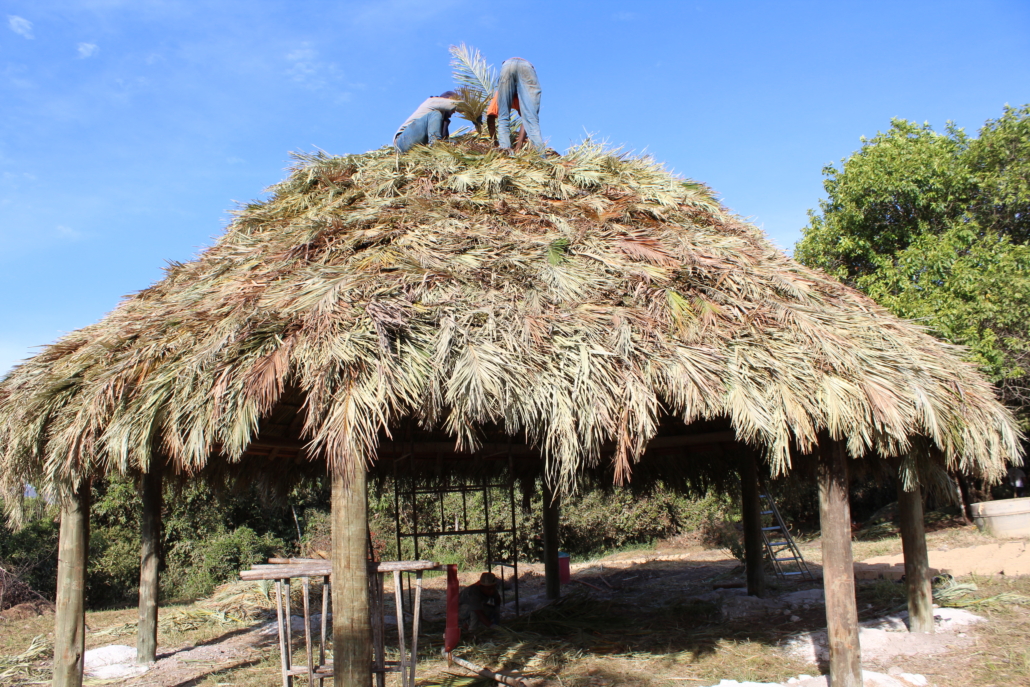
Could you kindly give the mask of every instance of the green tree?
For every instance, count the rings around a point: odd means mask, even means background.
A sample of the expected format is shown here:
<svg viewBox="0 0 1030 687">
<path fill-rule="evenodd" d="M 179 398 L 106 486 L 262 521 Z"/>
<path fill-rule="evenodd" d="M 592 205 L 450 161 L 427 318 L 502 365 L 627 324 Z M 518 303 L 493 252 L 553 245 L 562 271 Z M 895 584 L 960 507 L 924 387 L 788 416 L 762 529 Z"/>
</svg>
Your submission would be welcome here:
<svg viewBox="0 0 1030 687">
<path fill-rule="evenodd" d="M 900 316 L 923 322 L 935 335 L 969 348 L 969 355 L 1000 388 L 1003 399 L 1019 412 L 1025 427 L 1030 424 L 1030 108 L 1007 108 L 1000 119 L 988 121 L 974 139 L 949 123 L 944 134 L 904 120 L 893 120 L 890 129 L 862 142 L 862 147 L 837 166 L 824 168 L 826 197 L 820 204 L 820 213 L 809 211 L 810 222 L 794 253 L 800 262 L 823 269 L 864 292 Z"/>
</svg>

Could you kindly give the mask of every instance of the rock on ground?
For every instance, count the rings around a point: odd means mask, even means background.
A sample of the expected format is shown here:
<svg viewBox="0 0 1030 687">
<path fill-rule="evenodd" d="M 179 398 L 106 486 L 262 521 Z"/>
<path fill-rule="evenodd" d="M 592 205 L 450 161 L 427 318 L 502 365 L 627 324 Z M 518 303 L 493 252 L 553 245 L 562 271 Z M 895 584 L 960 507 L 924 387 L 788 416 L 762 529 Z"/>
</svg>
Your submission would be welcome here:
<svg viewBox="0 0 1030 687">
<path fill-rule="evenodd" d="M 984 621 L 982 617 L 960 609 L 940 608 L 934 610 L 936 634 L 909 633 L 907 626 L 907 612 L 901 613 L 862 623 L 859 632 L 859 638 L 863 660 L 886 661 L 896 656 L 942 653 L 957 645 L 972 642 L 968 638 L 956 636 L 954 630 L 963 626 Z M 801 634 L 786 645 L 787 651 L 796 658 L 815 664 L 828 661 L 829 654 L 826 631 Z"/>
</svg>

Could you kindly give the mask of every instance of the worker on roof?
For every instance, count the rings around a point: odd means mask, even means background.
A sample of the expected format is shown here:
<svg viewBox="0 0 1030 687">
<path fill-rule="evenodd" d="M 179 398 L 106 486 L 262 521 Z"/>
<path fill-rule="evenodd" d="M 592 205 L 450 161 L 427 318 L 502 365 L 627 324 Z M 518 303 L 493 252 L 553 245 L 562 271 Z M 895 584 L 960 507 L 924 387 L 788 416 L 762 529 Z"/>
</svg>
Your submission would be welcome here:
<svg viewBox="0 0 1030 687">
<path fill-rule="evenodd" d="M 459 623 L 461 627 L 473 632 L 492 627 L 500 622 L 500 599 L 497 588 L 497 578 L 492 572 L 484 572 L 480 577 L 479 581 L 464 588 L 459 594 Z"/>
<path fill-rule="evenodd" d="M 512 57 L 502 64 L 499 80 L 499 87 L 487 111 L 487 123 L 491 137 L 495 139 L 502 150 L 511 150 L 510 119 L 510 112 L 513 108 L 518 111 L 522 119 L 524 132 L 528 134 L 529 139 L 542 155 L 545 150 L 539 124 L 539 115 L 541 91 L 536 71 L 532 64 L 520 57 Z"/>
<path fill-rule="evenodd" d="M 448 140 L 450 117 L 455 111 L 460 101 L 459 95 L 453 91 L 447 91 L 438 96 L 432 96 L 425 100 L 399 128 L 394 136 L 394 146 L 401 152 L 406 152 L 416 145 L 432 145 L 436 140 Z"/>
</svg>

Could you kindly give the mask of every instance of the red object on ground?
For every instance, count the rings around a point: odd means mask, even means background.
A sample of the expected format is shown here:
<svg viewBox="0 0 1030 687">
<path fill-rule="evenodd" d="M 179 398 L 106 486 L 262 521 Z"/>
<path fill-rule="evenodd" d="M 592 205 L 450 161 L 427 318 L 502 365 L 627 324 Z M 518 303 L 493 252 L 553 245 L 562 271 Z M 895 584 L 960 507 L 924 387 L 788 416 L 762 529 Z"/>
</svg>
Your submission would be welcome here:
<svg viewBox="0 0 1030 687">
<path fill-rule="evenodd" d="M 559 577 L 559 582 L 562 584 L 568 584 L 571 578 L 570 573 L 570 559 L 569 554 L 560 552 L 558 561 Z"/>
<path fill-rule="evenodd" d="M 460 644 L 461 632 L 459 625 L 459 584 L 456 564 L 448 564 L 447 570 L 446 615 L 445 642 L 444 650 L 449 654 Z"/>
</svg>

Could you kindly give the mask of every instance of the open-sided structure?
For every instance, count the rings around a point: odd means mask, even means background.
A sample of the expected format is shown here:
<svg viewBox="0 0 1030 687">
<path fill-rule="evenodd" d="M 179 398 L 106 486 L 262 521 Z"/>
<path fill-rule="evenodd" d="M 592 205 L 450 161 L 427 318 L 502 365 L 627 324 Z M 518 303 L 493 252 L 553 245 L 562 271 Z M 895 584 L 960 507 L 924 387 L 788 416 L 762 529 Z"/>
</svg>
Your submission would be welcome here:
<svg viewBox="0 0 1030 687">
<path fill-rule="evenodd" d="M 920 471 L 934 464 L 992 478 L 1019 452 L 1016 426 L 985 380 L 951 348 L 893 316 L 859 293 L 795 262 L 719 204 L 705 186 L 676 177 L 649 159 L 621 155 L 587 143 L 560 157 L 501 156 L 474 138 L 397 155 L 390 149 L 346 157 L 304 156 L 287 180 L 272 188 L 268 200 L 245 206 L 217 244 L 189 263 L 171 265 L 164 280 L 124 301 L 99 323 L 72 333 L 15 369 L 0 385 L 0 461 L 7 486 L 27 480 L 59 495 L 63 502 L 55 685 L 81 680 L 82 588 L 90 477 L 112 471 L 189 478 L 224 471 L 245 479 L 285 479 L 291 472 L 327 468 L 333 479 L 333 584 L 336 685 L 368 685 L 371 667 L 366 574 L 366 474 L 379 455 L 430 444 L 453 452 L 510 451 L 540 457 L 552 489 L 568 489 L 580 469 L 607 462 L 620 482 L 632 479 L 636 460 L 650 453 L 689 462 L 696 447 L 730 446 L 782 473 L 801 455 L 818 465 L 833 685 L 860 684 L 847 495 L 848 466 L 856 460 L 896 459 L 907 486 L 909 521 L 918 522 Z M 917 620 L 929 607 L 929 580 L 913 594 Z"/>
</svg>

